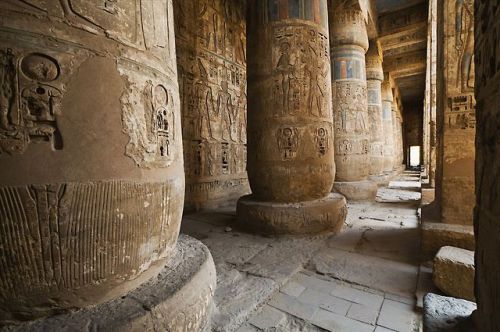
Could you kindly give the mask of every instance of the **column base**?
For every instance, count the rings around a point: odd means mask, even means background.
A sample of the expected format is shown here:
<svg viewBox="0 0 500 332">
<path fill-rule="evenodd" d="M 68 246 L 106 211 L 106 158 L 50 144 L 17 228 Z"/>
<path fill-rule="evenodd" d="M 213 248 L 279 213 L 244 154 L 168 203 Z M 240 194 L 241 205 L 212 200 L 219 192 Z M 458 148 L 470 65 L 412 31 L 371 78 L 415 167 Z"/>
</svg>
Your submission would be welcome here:
<svg viewBox="0 0 500 332">
<path fill-rule="evenodd" d="M 255 201 L 251 195 L 241 197 L 237 204 L 237 211 L 238 223 L 240 227 L 251 232 L 273 235 L 296 234 L 294 235 L 314 234 L 325 232 L 339 233 L 347 216 L 347 206 L 346 199 L 340 194 L 333 193 L 322 199 L 297 203 L 282 203 Z"/>
<path fill-rule="evenodd" d="M 334 190 L 339 193 L 345 196 L 349 200 L 357 201 L 360 200 L 375 200 L 377 194 L 378 188 L 377 183 L 371 181 L 365 180 L 366 181 L 346 182 L 335 182 L 334 186 Z"/>
<path fill-rule="evenodd" d="M 175 254 L 164 267 L 158 276 L 151 279 L 124 296 L 102 304 L 82 309 L 73 313 L 64 314 L 8 327 L 9 331 L 140 331 L 160 330 L 165 331 L 209 331 L 211 327 L 210 320 L 213 307 L 213 297 L 216 285 L 216 273 L 214 263 L 208 248 L 198 241 L 187 236 L 180 235 Z"/>
</svg>

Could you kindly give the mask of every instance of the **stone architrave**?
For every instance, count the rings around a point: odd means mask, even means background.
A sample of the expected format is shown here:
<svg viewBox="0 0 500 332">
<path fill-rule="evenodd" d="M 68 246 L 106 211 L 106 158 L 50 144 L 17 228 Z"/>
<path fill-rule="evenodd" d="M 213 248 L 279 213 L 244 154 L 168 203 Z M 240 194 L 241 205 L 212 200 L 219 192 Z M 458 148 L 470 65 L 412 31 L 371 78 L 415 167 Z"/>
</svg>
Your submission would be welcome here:
<svg viewBox="0 0 500 332">
<path fill-rule="evenodd" d="M 369 46 L 365 19 L 359 4 L 353 5 L 337 0 L 330 0 L 329 9 L 333 88 L 333 108 L 335 139 L 335 161 L 337 169 L 334 189 L 350 199 L 374 199 L 377 192 L 377 184 L 367 180 L 370 172 L 370 119 L 368 115 L 365 54 Z"/>
<path fill-rule="evenodd" d="M 383 121 L 384 143 L 384 173 L 389 174 L 393 172 L 394 160 L 394 143 L 393 126 L 392 109 L 393 95 L 390 81 L 390 77 L 389 73 L 384 73 L 384 81 L 382 84 L 382 99 Z"/>
<path fill-rule="evenodd" d="M 172 0 L 107 2 L 62 0 L 58 1 L 0 2 L 0 83 L 0 271 L 0 324 L 31 319 L 106 302 L 118 298 L 158 274 L 176 253 L 184 196 L 183 156 L 172 5 Z M 207 279 L 203 292 L 209 291 L 207 306 L 212 298 L 212 279 Z M 184 320 L 191 320 L 191 313 L 183 312 Z M 196 319 L 205 319 L 206 315 L 198 313 Z M 195 303 L 184 302 L 186 309 Z"/>
<path fill-rule="evenodd" d="M 384 134 L 382 100 L 382 93 L 381 86 L 384 79 L 384 74 L 382 66 L 382 56 L 379 44 L 375 41 L 370 41 L 370 45 L 366 57 L 366 70 L 368 105 L 368 110 L 370 130 L 370 175 L 376 177 L 381 175 L 384 171 Z"/>
<path fill-rule="evenodd" d="M 332 119 L 329 45 L 327 9 L 326 0 L 300 2 L 285 0 L 249 0 L 248 5 L 248 30 L 248 172 L 252 195 L 242 197 L 238 202 L 237 209 L 238 220 L 241 226 L 256 232 L 278 234 L 291 233 L 302 234 L 326 231 L 339 231 L 346 216 L 346 199 L 338 194 L 330 194 L 335 175 L 333 126 Z"/>
<path fill-rule="evenodd" d="M 213 208 L 234 201 L 249 191 L 246 169 L 246 116 L 247 99 L 246 94 L 246 32 L 245 5 L 244 1 L 202 0 L 196 1 L 174 0 L 177 57 L 183 136 L 186 182 L 185 210 Z"/>
<path fill-rule="evenodd" d="M 475 62 L 477 110 L 477 130 L 476 151 L 477 157 L 475 163 L 476 195 L 474 223 L 476 242 L 476 259 L 475 294 L 478 306 L 477 315 L 477 331 L 500 331 L 500 269 L 500 178 L 499 174 L 500 156 L 500 45 L 500 7 L 496 1 L 476 0 L 474 7 L 476 15 L 475 21 L 476 33 Z"/>
</svg>

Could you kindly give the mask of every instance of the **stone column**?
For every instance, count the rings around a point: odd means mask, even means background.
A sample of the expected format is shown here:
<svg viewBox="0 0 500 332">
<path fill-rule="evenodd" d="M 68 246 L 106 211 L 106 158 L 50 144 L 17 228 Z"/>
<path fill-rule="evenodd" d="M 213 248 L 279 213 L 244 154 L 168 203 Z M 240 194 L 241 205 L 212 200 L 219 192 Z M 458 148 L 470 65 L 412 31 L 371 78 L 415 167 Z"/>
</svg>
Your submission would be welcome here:
<svg viewBox="0 0 500 332">
<path fill-rule="evenodd" d="M 392 103 L 392 132 L 394 144 L 394 148 L 393 169 L 398 172 L 401 171 L 399 165 L 399 161 L 402 156 L 402 150 L 400 149 L 399 128 L 399 114 L 398 103 L 395 97 Z"/>
<path fill-rule="evenodd" d="M 404 148 L 403 137 L 403 125 L 402 108 L 400 104 L 397 104 L 396 115 L 395 113 L 396 119 L 395 125 L 396 143 L 396 152 L 395 157 L 396 167 L 399 171 L 403 171 L 405 168 L 404 162 L 405 158 L 405 154 L 406 152 Z"/>
<path fill-rule="evenodd" d="M 382 66 L 382 56 L 380 47 L 376 41 L 370 41 L 370 45 L 366 57 L 366 70 L 368 101 L 368 110 L 370 129 L 370 177 L 375 182 L 383 180 L 380 177 L 384 170 L 384 153 L 383 155 L 384 141 L 383 114 L 382 105 L 382 95 L 381 86 L 384 79 L 384 74 Z"/>
<path fill-rule="evenodd" d="M 0 257 L 0 324 L 31 319 L 110 301 L 129 303 L 127 316 L 116 317 L 111 314 L 98 324 L 106 331 L 110 325 L 120 330 L 131 329 L 132 321 L 142 319 L 143 327 L 156 318 L 147 316 L 137 297 L 134 301 L 124 294 L 144 283 L 143 291 L 151 290 L 150 281 L 169 279 L 159 271 L 171 269 L 170 260 L 180 255 L 176 247 L 183 208 L 184 176 L 172 4 L 171 0 L 109 2 L 106 7 L 92 0 L 71 1 L 64 0 L 29 3 L 0 2 L 0 83 Z M 176 293 L 183 299 L 173 307 L 171 302 L 164 304 L 167 329 L 178 330 L 173 320 L 181 316 L 198 328 L 209 312 L 189 312 L 194 305 L 207 310 L 211 301 L 215 270 L 208 251 L 203 251 L 205 256 L 196 262 L 205 264 L 206 281 L 197 283 L 197 294 Z M 170 297 L 185 285 L 178 282 L 174 291 L 168 287 L 155 291 L 157 298 L 148 300 L 149 315 L 154 316 L 158 302 Z M 123 307 L 106 312 L 123 314 Z M 92 318 L 86 320 L 86 329 L 93 325 Z M 191 265 L 191 273 L 200 271 Z M 60 330 L 54 326 L 42 330 Z"/>
<path fill-rule="evenodd" d="M 394 145 L 393 124 L 392 111 L 393 95 L 391 86 L 390 77 L 389 73 L 384 73 L 384 81 L 382 85 L 382 98 L 383 120 L 384 146 L 383 154 L 384 158 L 384 173 L 389 174 L 393 173 L 394 165 L 394 152 L 395 150 Z"/>
<path fill-rule="evenodd" d="M 336 180 L 334 188 L 349 199 L 374 199 L 377 191 L 377 184 L 367 180 L 370 170 L 370 127 L 367 102 L 367 90 L 365 60 L 365 54 L 368 48 L 368 38 L 364 16 L 358 5 L 349 5 L 337 0 L 331 0 L 329 4 L 329 11 L 332 65 L 333 71 L 333 106 L 335 130 L 335 160 L 337 168 Z"/>
<path fill-rule="evenodd" d="M 499 174 L 500 156 L 500 92 L 498 88 L 500 84 L 500 8 L 497 2 L 475 0 L 475 19 L 476 35 L 475 62 L 477 110 L 476 169 L 475 177 L 476 181 L 476 202 L 474 220 L 474 225 L 476 241 L 476 261 L 475 294 L 478 306 L 476 318 L 478 331 L 500 331 L 500 273 L 500 243 L 499 239 L 500 229 L 500 178 Z"/>
<path fill-rule="evenodd" d="M 474 81 L 475 81 L 473 56 L 474 50 L 474 0 L 459 1 L 453 0 L 438 1 L 439 45 L 443 45 L 438 56 L 438 78 L 439 82 L 438 97 L 438 138 L 439 142 L 438 153 L 438 166 L 436 178 L 436 198 L 441 206 L 441 221 L 450 224 L 473 225 L 474 194 L 475 136 L 476 131 Z"/>
<path fill-rule="evenodd" d="M 179 79 L 186 178 L 186 189 L 185 210 L 212 208 L 234 202 L 242 195 L 249 192 L 246 170 L 246 98 L 246 25 L 244 1 L 202 0 L 196 1 L 174 0 L 176 39 Z"/>
<path fill-rule="evenodd" d="M 254 231 L 273 234 L 294 233 L 300 234 L 324 231 L 339 231 L 346 216 L 346 201 L 340 194 L 330 194 L 335 175 L 332 120 L 329 46 L 326 0 L 318 0 L 302 2 L 283 0 L 249 0 L 248 8 L 248 172 L 252 195 L 242 197 L 237 204 L 238 219 L 241 226 Z"/>
</svg>

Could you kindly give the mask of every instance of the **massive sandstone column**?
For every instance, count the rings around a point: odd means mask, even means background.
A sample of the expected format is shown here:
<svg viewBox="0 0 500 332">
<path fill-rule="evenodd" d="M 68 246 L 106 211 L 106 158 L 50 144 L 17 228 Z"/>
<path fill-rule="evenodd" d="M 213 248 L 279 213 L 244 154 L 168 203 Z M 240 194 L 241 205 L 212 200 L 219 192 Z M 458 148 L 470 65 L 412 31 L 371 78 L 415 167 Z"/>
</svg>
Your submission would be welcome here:
<svg viewBox="0 0 500 332">
<path fill-rule="evenodd" d="M 274 233 L 311 233 L 323 231 L 339 231 L 345 218 L 346 202 L 340 194 L 330 194 L 335 175 L 332 119 L 329 45 L 326 0 L 318 0 L 303 2 L 284 0 L 248 0 L 248 175 L 253 194 L 240 198 L 237 208 L 238 219 L 242 226 L 259 232 Z"/>
<path fill-rule="evenodd" d="M 98 304 L 118 298 L 117 302 L 130 303 L 129 312 L 139 304 L 140 312 L 113 323 L 116 328 L 130 320 L 142 318 L 145 312 L 140 300 L 134 301 L 123 295 L 148 280 L 160 280 L 159 271 L 169 264 L 166 259 L 179 256 L 176 249 L 184 198 L 184 175 L 177 77 L 171 0 L 109 2 L 61 1 L 0 2 L 0 83 L 0 323 L 29 319 Z M 207 311 L 180 312 L 184 305 L 206 308 L 210 301 L 214 275 L 207 275 L 207 280 L 198 284 L 199 294 L 179 294 L 183 300 L 174 308 L 167 305 L 162 324 L 170 329 L 180 328 L 172 319 L 188 320 L 197 314 L 193 327 L 198 325 Z M 157 299 L 162 299 L 170 285 L 156 290 L 156 298 L 148 301 L 149 310 L 154 311 Z M 125 307 L 119 306 L 111 311 L 119 313 Z M 99 325 L 106 330 L 106 322 Z"/>
<path fill-rule="evenodd" d="M 393 172 L 394 160 L 394 150 L 395 152 L 394 144 L 393 125 L 392 110 L 393 96 L 390 79 L 390 75 L 386 72 L 384 75 L 384 81 L 382 84 L 382 98 L 383 120 L 384 146 L 383 152 L 384 160 L 384 172 L 389 174 Z"/>
<path fill-rule="evenodd" d="M 500 92 L 499 88 L 500 82 L 500 7 L 496 1 L 476 0 L 474 5 L 476 16 L 475 22 L 476 34 L 475 63 L 477 83 L 476 89 L 477 107 L 476 174 L 476 203 L 474 221 L 476 241 L 476 264 L 475 293 L 478 306 L 476 323 L 478 331 L 500 331 L 500 265 L 500 243 L 499 239 L 500 231 L 500 178 L 499 174 L 500 160 Z"/>
<path fill-rule="evenodd" d="M 459 1 L 451 0 L 438 1 L 438 21 L 442 16 L 442 21 L 438 22 L 439 43 L 444 46 L 440 49 L 438 60 L 438 76 L 439 84 L 442 88 L 438 90 L 438 127 L 439 143 L 437 155 L 438 165 L 436 180 L 436 200 L 441 206 L 441 221 L 450 224 L 472 225 L 475 196 L 474 192 L 475 138 L 476 129 L 474 84 L 475 80 L 473 55 L 474 51 L 474 0 Z"/>
<path fill-rule="evenodd" d="M 249 192 L 246 170 L 246 98 L 246 34 L 245 3 L 241 0 L 224 1 L 220 0 L 174 0 L 178 67 L 186 177 L 186 194 L 185 209 L 196 209 L 211 208 L 234 201 L 242 195 Z"/>
<path fill-rule="evenodd" d="M 382 175 L 384 168 L 384 131 L 383 122 L 382 95 L 381 86 L 384 79 L 384 74 L 382 66 L 382 56 L 380 47 L 376 41 L 371 41 L 370 46 L 366 55 L 366 74 L 367 82 L 368 104 L 368 110 L 370 130 L 370 175 L 375 177 Z"/>
<path fill-rule="evenodd" d="M 330 0 L 329 5 L 330 35 L 331 41 L 331 54 L 333 65 L 333 104 L 335 139 L 335 160 L 337 169 L 335 189 L 350 199 L 373 199 L 376 195 L 377 185 L 373 182 L 367 180 L 370 170 L 370 122 L 368 114 L 366 73 L 365 64 L 365 54 L 368 47 L 368 38 L 364 16 L 358 5 L 348 5 L 336 0 Z"/>
</svg>

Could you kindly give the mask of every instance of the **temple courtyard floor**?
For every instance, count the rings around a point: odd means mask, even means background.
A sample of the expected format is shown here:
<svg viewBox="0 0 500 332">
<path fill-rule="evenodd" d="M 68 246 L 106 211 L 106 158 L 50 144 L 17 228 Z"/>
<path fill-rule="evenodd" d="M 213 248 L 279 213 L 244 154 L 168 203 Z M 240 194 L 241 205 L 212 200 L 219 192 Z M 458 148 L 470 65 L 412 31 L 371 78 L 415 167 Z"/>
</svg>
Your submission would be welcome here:
<svg viewBox="0 0 500 332">
<path fill-rule="evenodd" d="M 246 332 L 269 331 L 351 331 L 356 332 L 417 331 L 421 330 L 422 295 L 436 290 L 432 287 L 431 270 L 420 264 L 420 230 L 419 226 L 420 184 L 419 173 L 406 171 L 385 186 L 380 186 L 376 202 L 350 202 L 347 219 L 340 234 L 302 237 L 263 237 L 238 231 L 234 226 L 236 215 L 234 208 L 184 215 L 182 232 L 200 240 L 210 249 L 216 265 L 217 273 L 216 306 L 213 317 L 213 330 Z"/>
</svg>

